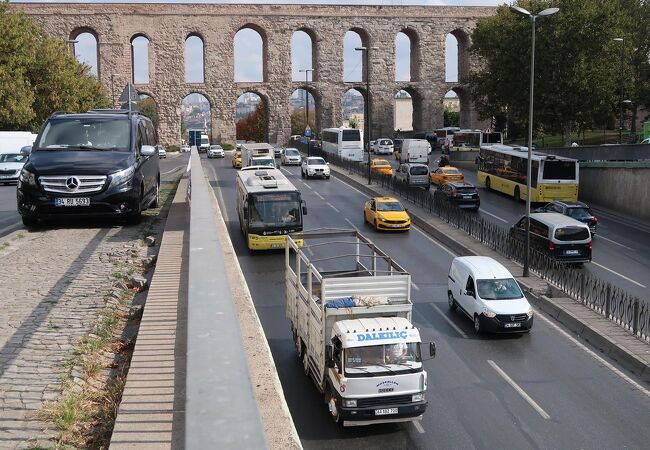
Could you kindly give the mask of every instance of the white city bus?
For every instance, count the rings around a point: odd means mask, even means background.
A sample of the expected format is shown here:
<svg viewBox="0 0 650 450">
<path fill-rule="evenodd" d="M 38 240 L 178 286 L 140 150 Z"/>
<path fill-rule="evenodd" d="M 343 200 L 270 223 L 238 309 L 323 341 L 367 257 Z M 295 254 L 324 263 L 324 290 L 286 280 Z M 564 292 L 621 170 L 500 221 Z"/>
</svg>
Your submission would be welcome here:
<svg viewBox="0 0 650 450">
<path fill-rule="evenodd" d="M 360 162 L 363 162 L 363 138 L 360 129 L 336 128 L 329 128 L 322 131 L 322 150 L 328 153 L 335 154 L 342 158 Z"/>
<path fill-rule="evenodd" d="M 236 207 L 241 229 L 245 236 L 248 248 L 252 250 L 267 250 L 285 247 L 286 237 L 289 233 L 301 232 L 303 228 L 303 216 L 307 211 L 299 190 L 284 176 L 280 170 L 272 167 L 258 166 L 248 166 L 237 173 L 236 190 Z"/>
</svg>

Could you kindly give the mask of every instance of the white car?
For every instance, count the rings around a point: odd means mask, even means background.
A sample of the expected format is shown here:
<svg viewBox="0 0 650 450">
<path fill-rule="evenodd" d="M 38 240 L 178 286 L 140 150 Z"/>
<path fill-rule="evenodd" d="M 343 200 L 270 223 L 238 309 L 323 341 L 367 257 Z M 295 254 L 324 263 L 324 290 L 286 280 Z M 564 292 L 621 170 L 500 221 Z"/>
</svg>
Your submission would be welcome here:
<svg viewBox="0 0 650 450">
<path fill-rule="evenodd" d="M 301 175 L 303 178 L 322 177 L 320 178 L 330 179 L 330 171 L 329 164 L 321 157 L 305 157 L 302 162 L 301 169 Z"/>
<path fill-rule="evenodd" d="M 650 144 L 650 137 L 648 138 L 647 138 L 641 141 L 640 144 Z"/>
<path fill-rule="evenodd" d="M 27 159 L 27 156 L 20 153 L 0 153 L 0 183 L 2 184 L 17 183 L 21 170 Z"/>
<path fill-rule="evenodd" d="M 159 159 L 166 159 L 166 150 L 163 145 L 159 145 L 157 147 Z"/>
<path fill-rule="evenodd" d="M 383 154 L 392 155 L 394 151 L 394 146 L 392 140 L 387 138 L 383 138 L 377 140 L 373 150 L 374 154 Z"/>
<path fill-rule="evenodd" d="M 185 144 L 180 147 L 180 152 L 190 152 L 190 146 L 186 144 Z"/>
<path fill-rule="evenodd" d="M 287 148 L 281 157 L 281 165 L 301 165 L 301 158 L 298 149 L 294 148 Z"/>
<path fill-rule="evenodd" d="M 225 157 L 225 153 L 223 149 L 220 145 L 211 145 L 208 150 L 207 153 L 207 157 L 210 158 L 216 157 L 219 158 L 223 158 Z"/>
<path fill-rule="evenodd" d="M 482 256 L 467 256 L 453 258 L 448 277 L 448 299 L 449 307 L 452 311 L 458 308 L 474 322 L 474 327 L 477 334 L 486 331 L 490 332 L 523 333 L 529 332 L 533 324 L 533 311 L 517 282 L 508 270 L 494 259 Z"/>
</svg>

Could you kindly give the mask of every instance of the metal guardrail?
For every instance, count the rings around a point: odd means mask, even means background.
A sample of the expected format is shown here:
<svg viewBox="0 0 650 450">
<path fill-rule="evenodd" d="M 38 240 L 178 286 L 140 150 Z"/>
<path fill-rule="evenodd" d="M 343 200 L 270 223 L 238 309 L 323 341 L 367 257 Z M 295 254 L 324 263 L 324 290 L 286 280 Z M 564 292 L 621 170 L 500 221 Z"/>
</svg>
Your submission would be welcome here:
<svg viewBox="0 0 650 450">
<path fill-rule="evenodd" d="M 235 449 L 244 448 L 259 449 L 266 448 L 265 436 L 249 374 L 248 365 L 229 284 L 227 279 L 223 255 L 217 232 L 209 190 L 198 153 L 195 149 L 191 155 L 190 166 L 191 170 L 188 194 L 190 198 L 190 234 L 188 296 L 186 402 L 185 433 L 185 449 Z"/>
<path fill-rule="evenodd" d="M 642 300 L 604 280 L 564 263 L 558 262 L 549 255 L 531 248 L 529 263 L 532 272 L 554 284 L 572 298 L 604 316 L 643 340 L 650 341 L 650 302 Z M 427 210 L 454 226 L 464 231 L 487 246 L 508 258 L 520 262 L 524 259 L 524 243 L 512 238 L 509 230 L 468 211 L 461 209 L 450 203 L 436 191 L 430 192 L 421 188 L 412 187 L 397 181 L 392 176 L 373 174 L 371 180 L 395 194 Z M 324 157 L 328 162 L 357 175 L 367 177 L 367 164 L 352 161 L 312 148 L 311 155 Z"/>
</svg>

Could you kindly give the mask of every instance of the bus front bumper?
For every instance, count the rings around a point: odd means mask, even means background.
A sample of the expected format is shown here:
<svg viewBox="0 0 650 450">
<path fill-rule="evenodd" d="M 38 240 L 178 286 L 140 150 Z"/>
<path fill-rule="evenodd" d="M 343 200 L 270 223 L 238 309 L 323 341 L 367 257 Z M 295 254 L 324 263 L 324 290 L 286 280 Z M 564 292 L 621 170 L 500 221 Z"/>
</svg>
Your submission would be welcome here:
<svg viewBox="0 0 650 450">
<path fill-rule="evenodd" d="M 281 235 L 267 236 L 252 234 L 248 233 L 248 245 L 249 249 L 254 250 L 263 250 L 284 249 L 286 246 L 286 235 Z M 303 246 L 303 240 L 301 239 L 294 240 L 298 246 L 301 247 Z"/>
</svg>

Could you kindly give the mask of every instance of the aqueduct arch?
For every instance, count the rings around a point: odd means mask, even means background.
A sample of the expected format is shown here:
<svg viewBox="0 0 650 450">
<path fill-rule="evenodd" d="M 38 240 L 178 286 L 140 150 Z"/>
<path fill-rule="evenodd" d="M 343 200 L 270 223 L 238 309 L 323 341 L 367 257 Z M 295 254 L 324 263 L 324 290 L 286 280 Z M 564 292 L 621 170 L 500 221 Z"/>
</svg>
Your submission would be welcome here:
<svg viewBox="0 0 650 450">
<path fill-rule="evenodd" d="M 164 144 L 179 144 L 182 114 L 178 103 L 188 91 L 201 92 L 212 101 L 212 133 L 225 143 L 235 140 L 235 102 L 240 93 L 250 91 L 264 94 L 268 110 L 268 137 L 271 142 L 285 142 L 290 134 L 290 96 L 295 89 L 307 88 L 316 98 L 319 127 L 340 126 L 341 95 L 351 87 L 364 92 L 365 83 L 347 83 L 343 81 L 343 39 L 347 31 L 357 31 L 370 47 L 370 94 L 372 110 L 372 136 L 376 137 L 393 129 L 394 118 L 393 107 L 395 93 L 402 89 L 417 94 L 418 112 L 414 120 L 415 131 L 443 126 L 443 108 L 441 99 L 449 89 L 460 89 L 456 82 L 452 87 L 444 79 L 444 43 L 446 34 L 452 32 L 457 38 L 464 63 L 459 68 L 459 75 L 480 65 L 468 54 L 469 34 L 478 19 L 495 14 L 494 7 L 405 6 L 174 4 L 92 4 L 36 3 L 32 4 L 11 4 L 10 7 L 20 9 L 40 23 L 51 34 L 67 40 L 81 29 L 97 37 L 99 77 L 110 97 L 112 92 L 119 92 L 133 78 L 131 40 L 136 36 L 146 36 L 148 40 L 148 82 L 136 86 L 139 91 L 149 92 L 157 102 L 160 120 L 159 135 Z M 234 35 L 243 28 L 252 28 L 263 36 L 263 82 L 234 82 Z M 291 38 L 296 29 L 307 32 L 312 39 L 314 79 L 308 83 L 291 80 Z M 187 84 L 185 80 L 185 41 L 189 35 L 199 35 L 204 44 L 204 82 Z M 395 35 L 400 32 L 406 33 L 412 41 L 411 80 L 407 83 L 395 81 Z M 471 104 L 464 100 L 463 126 L 480 127 Z"/>
</svg>

